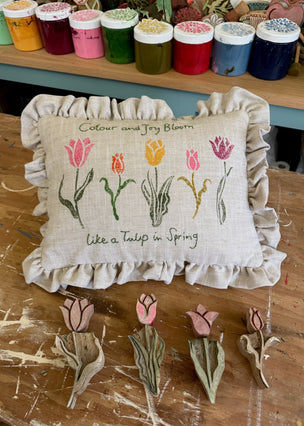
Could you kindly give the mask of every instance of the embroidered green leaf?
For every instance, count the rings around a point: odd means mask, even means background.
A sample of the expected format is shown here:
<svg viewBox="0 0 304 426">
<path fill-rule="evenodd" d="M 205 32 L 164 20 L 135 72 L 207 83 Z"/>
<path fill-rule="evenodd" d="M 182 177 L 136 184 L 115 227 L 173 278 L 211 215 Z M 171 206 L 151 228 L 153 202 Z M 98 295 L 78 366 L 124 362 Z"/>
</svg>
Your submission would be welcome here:
<svg viewBox="0 0 304 426">
<path fill-rule="evenodd" d="M 158 195 L 159 211 L 159 212 L 162 216 L 168 212 L 168 205 L 170 201 L 169 190 L 173 180 L 174 176 L 172 176 L 168 178 L 167 179 L 163 184 Z"/>
<path fill-rule="evenodd" d="M 89 173 L 88 173 L 84 182 L 75 192 L 74 197 L 75 202 L 77 203 L 82 197 L 86 188 L 88 185 L 92 180 L 94 176 L 94 172 L 92 168 Z"/>
<path fill-rule="evenodd" d="M 63 175 L 59 188 L 58 194 L 59 200 L 61 203 L 62 204 L 69 209 L 73 217 L 74 218 L 78 219 L 78 213 L 76 209 L 74 208 L 73 204 L 69 200 L 62 197 L 61 192 L 63 185 L 64 179 L 64 175 Z"/>
</svg>

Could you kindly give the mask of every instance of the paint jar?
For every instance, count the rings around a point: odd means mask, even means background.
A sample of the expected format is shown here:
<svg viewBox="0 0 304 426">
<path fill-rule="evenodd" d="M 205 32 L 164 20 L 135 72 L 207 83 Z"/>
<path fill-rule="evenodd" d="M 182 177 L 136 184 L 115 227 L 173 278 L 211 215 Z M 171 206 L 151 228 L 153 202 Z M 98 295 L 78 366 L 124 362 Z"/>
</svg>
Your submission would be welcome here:
<svg viewBox="0 0 304 426">
<path fill-rule="evenodd" d="M 72 38 L 76 55 L 85 59 L 98 58 L 104 56 L 104 50 L 102 36 L 101 21 L 102 11 L 86 9 L 84 10 L 80 10 L 70 15 L 69 19 L 72 32 Z"/>
<path fill-rule="evenodd" d="M 117 9 L 109 10 L 102 14 L 101 20 L 105 54 L 106 59 L 111 62 L 120 64 L 134 62 L 135 57 L 134 52 L 134 28 L 138 21 L 138 14 L 135 10 L 128 8 L 123 9 Z"/>
<path fill-rule="evenodd" d="M 255 29 L 251 26 L 247 24 L 238 22 L 226 22 L 219 24 L 215 27 L 214 38 L 211 55 L 211 69 L 218 74 L 228 76 L 235 76 L 243 74 L 247 71 L 248 64 L 253 41 L 255 33 Z"/>
<path fill-rule="evenodd" d="M 191 75 L 203 73 L 209 69 L 213 35 L 214 31 L 213 26 L 207 23 L 196 21 L 187 21 L 176 25 L 174 28 L 174 35 L 173 66 L 175 70 L 181 73 Z"/>
<path fill-rule="evenodd" d="M 150 74 L 161 74 L 169 71 L 172 66 L 172 50 L 173 26 L 167 23 L 159 21 L 155 19 L 144 19 L 134 28 L 135 48 L 135 58 L 137 70 L 143 73 Z"/>
<path fill-rule="evenodd" d="M 37 3 L 32 0 L 17 0 L 17 1 L 10 3 L 3 7 L 3 10 L 10 33 L 15 47 L 20 50 L 29 51 L 37 50 L 43 47 L 43 44 L 40 35 L 35 14 L 35 10 L 37 7 Z"/>
<path fill-rule="evenodd" d="M 5 17 L 3 12 L 3 8 L 4 6 L 10 4 L 8 3 L 12 3 L 13 0 L 6 0 L 4 1 L 0 1 L 0 45 L 6 45 L 13 44 L 13 41 L 11 37 Z"/>
<path fill-rule="evenodd" d="M 248 70 L 252 75 L 258 78 L 266 80 L 277 80 L 286 76 L 289 68 L 300 32 L 300 27 L 295 23 L 285 18 L 280 18 L 262 22 L 258 25 L 254 42 Z"/>
<path fill-rule="evenodd" d="M 36 12 L 37 22 L 46 51 L 51 54 L 58 55 L 67 54 L 73 52 L 74 50 L 69 22 L 69 16 L 72 11 L 71 7 L 68 3 L 62 2 L 51 2 L 37 7 Z"/>
</svg>

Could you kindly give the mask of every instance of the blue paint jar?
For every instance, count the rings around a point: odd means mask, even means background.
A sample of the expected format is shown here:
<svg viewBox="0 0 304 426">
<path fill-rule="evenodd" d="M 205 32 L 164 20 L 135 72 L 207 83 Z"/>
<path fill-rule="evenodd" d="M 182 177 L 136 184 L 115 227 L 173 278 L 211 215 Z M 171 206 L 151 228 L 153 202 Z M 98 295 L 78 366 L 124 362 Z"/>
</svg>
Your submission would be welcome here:
<svg viewBox="0 0 304 426">
<path fill-rule="evenodd" d="M 250 54 L 255 33 L 255 29 L 250 25 L 238 22 L 226 22 L 219 24 L 215 27 L 213 44 L 211 58 L 211 69 L 218 74 L 228 76 L 235 76 L 240 75 L 246 72 L 248 65 Z"/>
<path fill-rule="evenodd" d="M 300 32 L 300 27 L 295 23 L 285 18 L 280 18 L 262 22 L 258 25 L 254 42 L 248 70 L 252 75 L 258 78 L 266 80 L 276 80 L 281 79 L 287 75 L 291 62 Z"/>
</svg>

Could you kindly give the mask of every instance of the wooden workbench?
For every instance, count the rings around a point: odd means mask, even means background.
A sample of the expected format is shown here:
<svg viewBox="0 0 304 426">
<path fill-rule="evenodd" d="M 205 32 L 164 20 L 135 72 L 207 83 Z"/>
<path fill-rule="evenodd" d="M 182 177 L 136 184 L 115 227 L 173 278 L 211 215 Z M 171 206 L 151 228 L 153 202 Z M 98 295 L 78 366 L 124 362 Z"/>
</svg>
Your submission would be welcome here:
<svg viewBox="0 0 304 426">
<path fill-rule="evenodd" d="M 269 170 L 270 184 L 270 205 L 276 208 L 280 220 L 282 237 L 279 248 L 288 255 L 282 266 L 282 278 L 276 286 L 249 291 L 232 289 L 217 290 L 197 285 L 191 286 L 185 283 L 182 277 L 177 277 L 170 286 L 160 283 L 131 283 L 121 286 L 115 285 L 105 291 L 73 289 L 50 295 L 35 285 L 25 285 L 21 265 L 22 261 L 41 241 L 39 229 L 45 219 L 32 217 L 32 211 L 37 202 L 36 190 L 23 179 L 24 163 L 31 161 L 32 153 L 22 148 L 20 141 L 20 118 L 1 114 L 0 119 L 0 335 L 0 420 L 12 426 L 30 425 L 65 426 L 88 425 L 92 426 L 117 425 L 224 425 L 290 425 L 301 426 L 304 422 L 303 400 L 304 390 L 303 366 L 304 362 L 304 232 L 304 176 L 285 171 Z M 90 330 L 101 339 L 104 324 L 106 331 L 104 346 L 105 366 L 92 380 L 86 391 L 79 397 L 74 410 L 67 409 L 66 405 L 70 396 L 74 373 L 57 351 L 54 344 L 56 333 L 67 333 L 59 307 L 67 297 L 77 297 L 89 297 L 95 305 L 95 313 L 90 322 Z M 159 298 L 156 328 L 167 344 L 161 372 L 160 396 L 153 398 L 146 394 L 134 365 L 133 350 L 127 336 L 139 327 L 135 311 L 136 298 L 143 292 L 153 292 Z M 218 390 L 216 405 L 209 403 L 195 374 L 189 353 L 187 340 L 193 338 L 191 326 L 185 312 L 196 308 L 200 302 L 210 310 L 219 311 L 220 315 L 214 324 L 211 337 L 221 341 L 226 355 L 226 368 Z M 276 336 L 282 341 L 279 345 L 268 350 L 269 357 L 265 362 L 265 374 L 271 389 L 259 390 L 252 377 L 248 361 L 238 352 L 236 341 L 246 330 L 242 320 L 249 306 L 257 307 L 264 315 L 266 332 Z"/>
</svg>

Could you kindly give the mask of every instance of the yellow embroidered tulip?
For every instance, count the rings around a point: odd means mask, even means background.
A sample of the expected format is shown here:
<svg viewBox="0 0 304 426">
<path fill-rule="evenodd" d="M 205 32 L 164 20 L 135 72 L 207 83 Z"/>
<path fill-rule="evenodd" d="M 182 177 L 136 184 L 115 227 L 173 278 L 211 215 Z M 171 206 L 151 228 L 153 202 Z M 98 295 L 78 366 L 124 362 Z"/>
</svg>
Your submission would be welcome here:
<svg viewBox="0 0 304 426">
<path fill-rule="evenodd" d="M 164 146 L 161 140 L 156 141 L 152 141 L 152 139 L 150 139 L 146 144 L 146 153 L 145 155 L 148 162 L 151 166 L 155 166 L 159 165 L 165 153 L 165 144 Z"/>
</svg>

